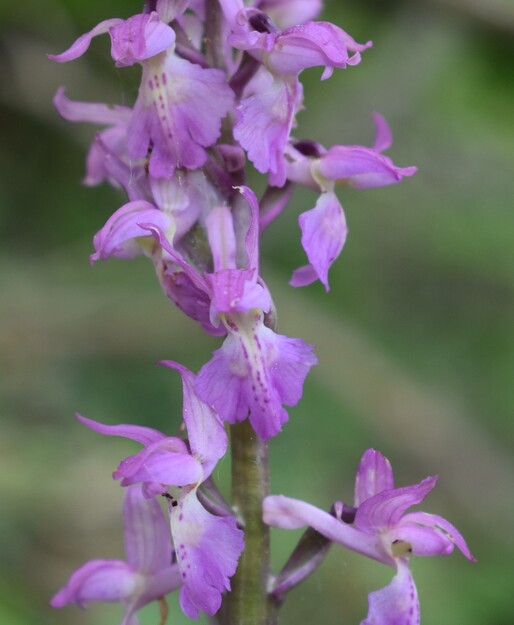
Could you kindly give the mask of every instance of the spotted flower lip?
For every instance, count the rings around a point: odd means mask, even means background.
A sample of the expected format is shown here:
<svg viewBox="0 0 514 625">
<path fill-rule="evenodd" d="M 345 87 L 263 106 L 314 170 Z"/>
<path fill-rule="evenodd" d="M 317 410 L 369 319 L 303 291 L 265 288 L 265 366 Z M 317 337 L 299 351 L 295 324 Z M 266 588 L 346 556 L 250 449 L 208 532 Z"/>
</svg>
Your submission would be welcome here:
<svg viewBox="0 0 514 625">
<path fill-rule="evenodd" d="M 452 524 L 442 517 L 424 512 L 406 512 L 409 508 L 422 502 L 436 484 L 438 477 L 429 477 L 414 485 L 400 488 L 394 488 L 393 475 L 390 463 L 381 453 L 369 448 L 363 455 L 357 471 L 355 489 L 355 502 L 356 512 L 352 523 L 345 522 L 342 517 L 337 518 L 305 502 L 281 496 L 271 496 L 266 498 L 263 505 L 263 519 L 267 524 L 286 529 L 291 529 L 309 525 L 328 538 L 350 549 L 396 568 L 397 572 L 391 583 L 383 589 L 370 593 L 368 616 L 360 625 L 395 625 L 400 622 L 409 625 L 418 625 L 420 621 L 417 591 L 408 564 L 410 554 L 421 556 L 448 555 L 457 547 L 470 562 L 474 559 L 462 535 Z M 335 509 L 344 510 L 344 504 L 339 504 Z"/>
<path fill-rule="evenodd" d="M 145 605 L 179 588 L 182 583 L 178 564 L 172 564 L 172 548 L 168 524 L 158 503 L 153 499 L 148 499 L 144 496 L 140 485 L 133 485 L 126 490 L 123 509 L 126 561 L 116 560 L 94 560 L 87 563 L 74 572 L 64 587 L 59 590 L 51 601 L 52 607 L 62 607 L 73 602 L 82 608 L 90 601 L 121 602 L 124 610 L 122 625 L 137 625 L 138 621 L 135 612 Z"/>
<path fill-rule="evenodd" d="M 213 515 L 203 508 L 197 498 L 196 491 L 212 472 L 217 462 L 226 453 L 227 439 L 225 431 L 216 413 L 199 398 L 194 389 L 194 375 L 180 364 L 170 361 L 163 361 L 164 365 L 179 371 L 182 377 L 184 399 L 183 416 L 189 438 L 187 443 L 182 439 L 171 437 L 151 428 L 132 425 L 105 425 L 77 415 L 78 419 L 86 426 L 102 434 L 120 436 L 135 440 L 144 446 L 141 451 L 123 460 L 112 476 L 116 479 L 120 479 L 122 486 L 132 488 L 132 484 L 141 484 L 142 492 L 148 499 L 162 493 L 167 498 L 173 542 L 177 553 L 177 563 L 182 583 L 180 602 L 184 613 L 191 618 L 197 618 L 200 610 L 212 615 L 217 612 L 221 604 L 222 591 L 230 589 L 230 578 L 235 572 L 238 560 L 244 546 L 243 533 L 237 526 L 236 519 L 231 516 L 222 517 Z"/>
</svg>

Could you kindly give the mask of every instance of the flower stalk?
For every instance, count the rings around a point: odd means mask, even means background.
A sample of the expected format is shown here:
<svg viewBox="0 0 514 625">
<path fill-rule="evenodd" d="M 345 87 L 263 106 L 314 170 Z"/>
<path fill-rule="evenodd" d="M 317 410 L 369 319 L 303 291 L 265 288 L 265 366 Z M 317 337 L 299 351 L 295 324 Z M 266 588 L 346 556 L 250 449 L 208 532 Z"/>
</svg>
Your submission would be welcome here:
<svg viewBox="0 0 514 625">
<path fill-rule="evenodd" d="M 231 582 L 231 592 L 226 595 L 221 622 L 225 625 L 272 625 L 270 618 L 271 605 L 268 599 L 267 589 L 269 576 L 269 527 L 262 521 L 262 502 L 269 492 L 269 476 L 268 445 L 255 433 L 248 420 L 231 426 L 232 484 L 232 499 L 235 512 L 242 522 L 245 534 L 245 549 L 240 559 L 237 571 Z"/>
</svg>

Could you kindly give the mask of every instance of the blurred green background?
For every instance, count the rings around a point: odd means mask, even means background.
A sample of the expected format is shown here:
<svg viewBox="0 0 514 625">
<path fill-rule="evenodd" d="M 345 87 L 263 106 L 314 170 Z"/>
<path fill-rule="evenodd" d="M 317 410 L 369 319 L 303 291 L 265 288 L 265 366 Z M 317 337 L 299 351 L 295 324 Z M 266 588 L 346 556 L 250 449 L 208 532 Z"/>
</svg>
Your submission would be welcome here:
<svg viewBox="0 0 514 625">
<path fill-rule="evenodd" d="M 345 27 L 358 41 L 375 41 L 360 65 L 319 84 L 320 70 L 305 72 L 306 97 L 296 136 L 331 143 L 372 144 L 371 111 L 379 111 L 389 120 L 396 140 L 390 154 L 399 166 L 419 165 L 419 174 L 397 186 L 369 191 L 339 190 L 351 232 L 346 247 L 331 273 L 332 292 L 327 296 L 319 285 L 296 291 L 286 285 L 292 269 L 304 262 L 296 216 L 313 205 L 316 194 L 301 190 L 288 210 L 264 236 L 264 277 L 271 285 L 280 316 L 280 331 L 316 344 L 320 363 L 307 379 L 303 402 L 292 410 L 284 433 L 271 443 L 272 490 L 328 507 L 336 499 L 352 499 L 354 471 L 362 451 L 371 445 L 390 457 L 400 486 L 438 472 L 441 480 L 424 509 L 446 516 L 462 530 L 479 562 L 473 566 L 458 553 L 449 558 L 414 559 L 424 625 L 511 625 L 514 500 L 513 448 L 514 294 L 514 74 L 514 3 L 509 0 L 332 0 L 323 16 Z M 84 612 L 72 607 L 52 612 L 47 601 L 76 567 L 89 558 L 122 558 L 120 488 L 109 477 L 118 459 L 136 450 L 129 442 L 105 439 L 77 425 L 73 411 L 107 422 L 141 422 L 174 433 L 180 422 L 180 387 L 176 374 L 153 367 L 160 358 L 176 359 L 197 371 L 217 344 L 165 301 L 147 259 L 88 264 L 92 235 L 124 199 L 107 186 L 91 189 L 80 186 L 86 148 L 95 128 L 64 123 L 51 107 L 52 94 L 63 83 L 72 99 L 132 103 L 137 83 L 136 73 L 112 68 L 107 38 L 94 42 L 87 56 L 69 65 L 52 64 L 44 55 L 64 50 L 76 37 L 106 17 L 134 15 L 143 3 L 133 0 L 30 0 L 19 3 L 0 1 L 0 226 L 2 233 L 0 276 L 0 624 L 5 625 L 107 625 L 119 622 L 119 606 L 93 606 Z M 392 572 L 334 546 L 322 566 L 284 605 L 282 623 L 356 624 L 365 616 L 367 592 L 386 584 Z M 297 533 L 278 532 L 273 535 L 274 561 L 277 568 L 294 544 Z M 158 625 L 156 605 L 142 611 L 143 625 Z M 169 623 L 186 623 L 173 598 Z M 226 489 L 229 460 L 224 460 L 216 474 Z"/>
</svg>

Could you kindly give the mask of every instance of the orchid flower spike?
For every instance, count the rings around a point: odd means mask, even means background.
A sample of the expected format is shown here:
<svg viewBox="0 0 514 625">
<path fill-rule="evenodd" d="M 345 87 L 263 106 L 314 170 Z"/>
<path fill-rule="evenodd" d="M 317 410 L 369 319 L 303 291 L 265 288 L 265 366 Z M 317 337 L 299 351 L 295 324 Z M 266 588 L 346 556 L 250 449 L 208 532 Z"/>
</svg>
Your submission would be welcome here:
<svg viewBox="0 0 514 625">
<path fill-rule="evenodd" d="M 62 607 L 73 602 L 82 608 L 91 601 L 120 602 L 125 612 L 120 625 L 138 625 L 137 610 L 151 602 L 163 598 L 169 593 L 180 587 L 182 583 L 178 564 L 172 562 L 173 551 L 170 538 L 169 527 L 161 508 L 155 499 L 146 499 L 139 484 L 127 487 L 123 508 L 126 561 L 114 560 L 93 560 L 85 564 L 72 574 L 66 585 L 58 591 L 51 601 L 52 607 Z"/>
<path fill-rule="evenodd" d="M 184 400 L 183 416 L 188 435 L 188 443 L 176 437 L 171 437 L 151 428 L 132 425 L 105 425 L 77 415 L 82 423 L 97 432 L 107 435 L 121 436 L 135 440 L 144 446 L 140 452 L 123 460 L 113 475 L 125 487 L 142 483 L 144 495 L 151 498 L 160 493 L 167 498 L 173 542 L 177 555 L 177 563 L 182 583 L 180 605 L 185 614 L 191 618 L 197 618 L 200 610 L 212 616 L 220 608 L 222 591 L 230 589 L 230 578 L 235 572 L 238 560 L 244 546 L 243 533 L 237 526 L 235 517 L 229 516 L 215 516 L 206 510 L 199 501 L 196 494 L 199 487 L 210 475 L 219 459 L 225 454 L 227 446 L 227 435 L 215 412 L 199 399 L 194 390 L 194 376 L 189 370 L 175 362 L 167 361 L 161 363 L 179 371 L 182 377 Z"/>
<path fill-rule="evenodd" d="M 390 463 L 381 453 L 369 448 L 363 455 L 356 474 L 354 507 L 350 507 L 339 502 L 335 504 L 339 519 L 303 501 L 281 496 L 270 496 L 265 499 L 263 507 L 263 519 L 269 525 L 286 529 L 294 529 L 309 525 L 326 537 L 354 551 L 396 568 L 396 573 L 391 583 L 383 589 L 369 593 L 369 613 L 360 625 L 420 625 L 420 615 L 417 591 L 409 566 L 410 555 L 424 556 L 449 555 L 456 547 L 471 561 L 475 561 L 463 537 L 452 524 L 440 516 L 422 512 L 407 513 L 407 509 L 422 502 L 436 484 L 438 477 L 429 477 L 414 485 L 401 488 L 394 488 L 393 475 Z"/>
</svg>

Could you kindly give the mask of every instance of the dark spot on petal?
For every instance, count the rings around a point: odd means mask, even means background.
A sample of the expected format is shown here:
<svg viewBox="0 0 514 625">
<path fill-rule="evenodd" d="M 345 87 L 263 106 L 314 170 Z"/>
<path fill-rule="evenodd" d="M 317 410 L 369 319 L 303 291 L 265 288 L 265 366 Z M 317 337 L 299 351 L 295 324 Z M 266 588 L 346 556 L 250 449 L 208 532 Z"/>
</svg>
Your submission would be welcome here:
<svg viewBox="0 0 514 625">
<path fill-rule="evenodd" d="M 266 14 L 262 12 L 258 12 L 250 17 L 249 22 L 253 29 L 261 33 L 270 33 L 277 30 L 274 24 Z"/>
<path fill-rule="evenodd" d="M 295 149 L 299 151 L 303 155 L 309 157 L 318 158 L 322 155 L 319 149 L 319 144 L 313 141 L 307 140 L 303 140 L 295 143 L 294 144 Z"/>
</svg>

